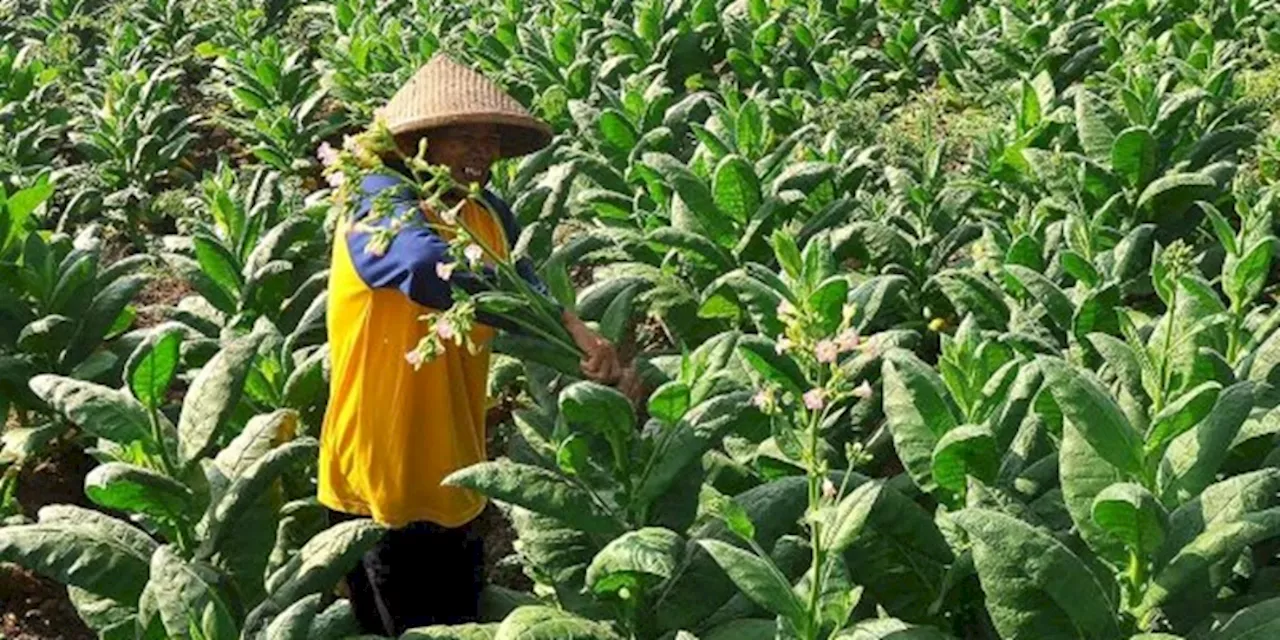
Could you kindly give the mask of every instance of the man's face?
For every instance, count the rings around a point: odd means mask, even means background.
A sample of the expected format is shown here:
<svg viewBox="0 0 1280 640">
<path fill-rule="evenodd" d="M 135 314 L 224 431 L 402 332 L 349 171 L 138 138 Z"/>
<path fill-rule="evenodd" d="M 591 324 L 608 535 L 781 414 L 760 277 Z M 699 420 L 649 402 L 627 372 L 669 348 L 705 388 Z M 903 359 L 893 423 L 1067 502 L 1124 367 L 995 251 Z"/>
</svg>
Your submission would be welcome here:
<svg viewBox="0 0 1280 640">
<path fill-rule="evenodd" d="M 428 136 L 427 162 L 450 167 L 454 179 L 463 185 L 477 183 L 483 186 L 489 182 L 491 165 L 500 157 L 500 133 L 497 126 L 474 124 L 442 128 L 431 132 Z"/>
</svg>

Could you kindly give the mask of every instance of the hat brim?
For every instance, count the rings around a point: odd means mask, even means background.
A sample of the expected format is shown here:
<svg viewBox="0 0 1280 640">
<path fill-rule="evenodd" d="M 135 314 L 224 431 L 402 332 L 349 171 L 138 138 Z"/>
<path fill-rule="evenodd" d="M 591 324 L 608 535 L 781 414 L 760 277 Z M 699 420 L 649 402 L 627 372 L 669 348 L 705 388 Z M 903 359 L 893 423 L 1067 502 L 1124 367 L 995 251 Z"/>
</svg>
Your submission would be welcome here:
<svg viewBox="0 0 1280 640">
<path fill-rule="evenodd" d="M 547 146 L 552 140 L 552 131 L 549 125 L 535 118 L 507 112 L 464 112 L 466 113 L 437 114 L 398 122 L 388 127 L 395 136 L 416 135 L 428 135 L 433 130 L 452 126 L 472 124 L 487 124 L 496 125 L 500 132 L 500 155 L 504 158 L 520 157 L 537 151 Z"/>
</svg>

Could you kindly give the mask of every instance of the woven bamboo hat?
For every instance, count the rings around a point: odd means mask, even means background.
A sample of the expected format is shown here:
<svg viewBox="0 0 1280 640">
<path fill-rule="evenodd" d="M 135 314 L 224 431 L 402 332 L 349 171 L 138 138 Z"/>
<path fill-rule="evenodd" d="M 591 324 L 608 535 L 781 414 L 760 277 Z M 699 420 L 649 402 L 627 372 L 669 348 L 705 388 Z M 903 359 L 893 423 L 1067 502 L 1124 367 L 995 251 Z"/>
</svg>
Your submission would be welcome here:
<svg viewBox="0 0 1280 640">
<path fill-rule="evenodd" d="M 501 155 L 508 158 L 524 155 L 545 147 L 551 141 L 552 131 L 549 125 L 533 116 L 518 102 L 489 79 L 443 54 L 437 54 L 414 75 L 377 113 L 397 137 L 411 133 L 422 133 L 442 127 L 464 124 L 493 124 L 499 127 L 501 138 Z"/>
</svg>

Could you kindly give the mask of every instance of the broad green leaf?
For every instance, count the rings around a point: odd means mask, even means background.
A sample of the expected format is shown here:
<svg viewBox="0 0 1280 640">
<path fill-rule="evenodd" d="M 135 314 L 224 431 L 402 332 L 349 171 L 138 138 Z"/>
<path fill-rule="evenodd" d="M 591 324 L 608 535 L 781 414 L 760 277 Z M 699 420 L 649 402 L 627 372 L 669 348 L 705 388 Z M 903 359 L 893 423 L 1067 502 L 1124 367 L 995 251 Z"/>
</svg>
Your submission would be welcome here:
<svg viewBox="0 0 1280 640">
<path fill-rule="evenodd" d="M 1043 356 L 1039 358 L 1046 379 L 1046 387 L 1052 394 L 1065 419 L 1084 436 L 1101 457 L 1118 469 L 1127 473 L 1138 473 L 1142 468 L 1142 444 L 1139 434 L 1131 427 L 1117 403 L 1091 372 L 1080 370 L 1060 359 Z"/>
<path fill-rule="evenodd" d="M 1104 104 L 1100 98 L 1082 87 L 1076 94 L 1075 107 L 1075 116 L 1076 132 L 1083 150 L 1090 158 L 1102 162 L 1110 158 L 1115 139 L 1115 135 L 1105 120 Z"/>
<path fill-rule="evenodd" d="M 1001 291 L 984 277 L 967 271 L 947 270 L 934 276 L 933 280 L 956 309 L 960 316 L 971 315 L 975 317 L 982 328 L 990 330 L 1002 330 L 1007 327 L 1010 319 L 1010 312 Z"/>
<path fill-rule="evenodd" d="M 744 618 L 727 622 L 700 634 L 697 639 L 704 640 L 775 640 L 777 632 L 777 622 L 773 619 L 758 619 Z"/>
<path fill-rule="evenodd" d="M 740 426 L 745 413 L 753 410 L 747 406 L 748 393 L 744 392 L 735 392 L 718 395 L 699 404 L 685 414 L 684 418 L 673 426 L 673 431 L 665 438 L 661 439 L 650 455 L 650 460 L 634 491 L 633 501 L 638 504 L 648 504 L 666 494 L 681 476 L 697 471 L 697 466 L 707 451 L 719 445 L 727 433 L 736 426 Z"/>
<path fill-rule="evenodd" d="M 1020 108 L 1018 116 L 1018 129 L 1020 133 L 1029 131 L 1041 122 L 1042 114 L 1042 106 L 1035 90 L 1029 82 L 1024 79 L 1021 83 L 1021 95 Z"/>
<path fill-rule="evenodd" d="M 244 286 L 236 258 L 230 251 L 214 238 L 201 234 L 196 234 L 191 239 L 196 259 L 202 271 L 231 299 L 238 299 Z"/>
<path fill-rule="evenodd" d="M 614 152 L 628 153 L 634 149 L 638 140 L 638 135 L 631 123 L 621 113 L 609 108 L 601 113 L 597 124 L 601 137 Z"/>
<path fill-rule="evenodd" d="M 1254 384 L 1246 381 L 1234 384 L 1221 392 L 1208 415 L 1193 429 L 1177 437 L 1169 444 L 1159 470 L 1159 481 L 1167 504 L 1176 496 L 1181 501 L 1195 496 L 1212 483 L 1222 464 L 1226 459 L 1231 445 L 1253 406 Z"/>
<path fill-rule="evenodd" d="M 307 640 L 342 640 L 359 632 L 360 626 L 349 600 L 342 599 L 334 602 L 327 608 L 317 614 L 308 631 Z"/>
<path fill-rule="evenodd" d="M 1067 250 L 1060 253 L 1060 260 L 1064 271 L 1065 271 L 1073 277 L 1091 287 L 1096 286 L 1099 282 L 1099 275 L 1096 268 L 1085 258 L 1074 251 Z"/>
<path fill-rule="evenodd" d="M 636 590 L 649 584 L 670 578 L 684 553 L 685 541 L 677 534 L 667 529 L 656 527 L 646 527 L 625 534 L 609 542 L 593 559 L 586 572 L 586 585 L 598 594 L 613 594 L 624 588 L 630 589 L 634 597 L 643 593 Z"/>
<path fill-rule="evenodd" d="M 686 383 L 674 380 L 665 383 L 658 387 L 650 396 L 647 403 L 648 412 L 652 416 L 669 424 L 675 424 L 688 411 L 690 403 L 690 389 Z"/>
<path fill-rule="evenodd" d="M 1115 619 L 1115 606 L 1108 598 L 1104 589 L 1082 561 L 1050 533 L 1033 527 L 1002 513 L 981 509 L 966 509 L 954 514 L 953 519 L 968 535 L 973 545 L 973 557 L 992 621 L 1003 638 L 1036 638 L 1040 640 L 1119 640 L 1121 634 Z"/>
<path fill-rule="evenodd" d="M 158 409 L 163 402 L 166 394 L 179 365 L 180 349 L 184 334 L 184 328 L 176 323 L 168 323 L 154 328 L 144 341 L 134 350 L 125 367 L 125 376 L 134 397 L 146 407 Z"/>
<path fill-rule="evenodd" d="M 268 577 L 266 584 L 268 597 L 246 617 L 242 630 L 247 634 L 259 633 L 275 615 L 305 596 L 329 590 L 354 567 L 360 558 L 376 544 L 383 534 L 384 528 L 370 520 L 361 519 L 344 522 L 333 526 L 309 540 L 290 561 Z"/>
<path fill-rule="evenodd" d="M 1031 269 L 1017 265 L 1006 265 L 1005 270 L 1011 275 L 1024 287 L 1043 305 L 1049 317 L 1057 328 L 1065 333 L 1071 331 L 1074 308 L 1069 299 L 1058 286 L 1040 273 Z"/>
<path fill-rule="evenodd" d="M 736 241 L 735 232 L 730 218 L 718 210 L 710 188 L 681 162 L 670 155 L 659 153 L 646 153 L 643 157 L 643 163 L 657 171 L 676 193 L 697 221 L 698 225 L 720 246 L 731 246 Z"/>
<path fill-rule="evenodd" d="M 1156 171 L 1157 163 L 1157 141 L 1146 127 L 1136 126 L 1124 130 L 1116 137 L 1111 150 L 1111 162 L 1113 170 L 1124 178 L 1131 187 L 1140 188 L 1150 181 Z"/>
<path fill-rule="evenodd" d="M 82 317 L 81 324 L 62 355 L 61 362 L 65 368 L 78 364 L 90 355 L 93 350 L 97 348 L 126 307 L 149 280 L 149 276 L 139 274 L 127 276 L 114 281 L 96 294 Z"/>
<path fill-rule="evenodd" d="M 1221 523 L 1211 527 L 1177 552 L 1165 568 L 1157 573 L 1145 593 L 1136 613 L 1144 617 L 1179 597 L 1183 592 L 1208 586 L 1211 590 L 1221 585 L 1214 583 L 1210 576 L 1210 569 L 1215 565 L 1226 560 L 1230 560 L 1246 546 L 1280 534 L 1280 509 L 1273 508 L 1242 515 L 1237 519 Z M 1185 602 L 1177 600 L 1178 606 L 1185 606 Z"/>
<path fill-rule="evenodd" d="M 849 567 L 856 568 L 853 577 L 889 614 L 911 621 L 922 621 L 928 618 L 930 606 L 941 593 L 947 566 L 954 561 L 951 549 L 929 513 L 906 496 L 881 481 L 871 482 L 861 479 L 838 506 L 826 532 L 828 548 L 842 553 Z"/>
<path fill-rule="evenodd" d="M 1150 557 L 1163 542 L 1168 518 L 1165 509 L 1147 489 L 1134 483 L 1118 483 L 1105 488 L 1095 499 L 1091 508 L 1094 522 L 1120 540 L 1142 558 Z"/>
<path fill-rule="evenodd" d="M 803 268 L 802 258 L 794 237 L 778 228 L 770 237 L 770 241 L 779 264 L 791 279 L 799 281 Z"/>
<path fill-rule="evenodd" d="M 745 223 L 752 218 L 761 205 L 762 198 L 760 185 L 753 168 L 745 159 L 734 153 L 723 158 L 717 166 L 714 175 L 712 188 L 716 205 L 723 213 L 730 216 L 740 223 Z"/>
<path fill-rule="evenodd" d="M 1260 640 L 1280 636 L 1280 598 L 1273 598 L 1252 605 L 1234 613 L 1221 624 L 1211 635 L 1212 640 Z"/>
<path fill-rule="evenodd" d="M 217 551 L 229 531 L 237 527 L 249 512 L 250 507 L 261 497 L 271 484 L 292 466 L 313 460 L 319 454 L 319 443 L 311 438 L 301 438 L 271 450 L 235 476 L 232 481 L 208 515 L 198 555 L 207 558 Z M 269 549 L 262 549 L 264 565 Z"/>
<path fill-rule="evenodd" d="M 623 289 L 609 304 L 599 322 L 600 334 L 609 341 L 616 344 L 621 343 L 634 316 L 635 308 L 635 297 L 640 291 L 641 285 L 637 283 Z"/>
<path fill-rule="evenodd" d="M 1176 553 L 1209 528 L 1237 520 L 1246 514 L 1263 510 L 1275 505 L 1280 494 L 1280 469 L 1265 468 L 1226 479 L 1207 487 L 1200 495 L 1178 507 L 1169 517 L 1168 535 L 1164 546 L 1156 560 L 1156 567 L 1160 568 Z"/>
<path fill-rule="evenodd" d="M 626 437 L 634 431 L 635 415 L 627 398 L 615 389 L 590 381 L 579 381 L 562 390 L 559 399 L 560 414 L 571 424 L 579 424 L 584 425 L 608 438 Z"/>
<path fill-rule="evenodd" d="M 549 470 L 506 460 L 498 460 L 476 464 L 453 473 L 442 481 L 443 485 L 465 487 L 495 499 L 511 503 L 560 520 L 583 531 L 607 535 L 618 535 L 622 524 L 603 512 L 588 492 Z"/>
<path fill-rule="evenodd" d="M 494 636 L 494 640 L 622 640 L 607 624 L 578 617 L 553 607 L 543 606 L 524 606 L 511 613 L 499 626 Z"/>
<path fill-rule="evenodd" d="M 42 524 L 66 524 L 88 529 L 110 537 L 115 541 L 128 546 L 141 558 L 150 558 L 159 545 L 152 537 L 134 525 L 96 510 L 72 505 L 50 505 L 41 508 L 38 513 L 38 521 Z"/>
<path fill-rule="evenodd" d="M 790 585 L 772 564 L 770 560 L 762 558 L 750 552 L 720 541 L 707 539 L 697 542 L 715 561 L 745 595 L 758 605 L 771 612 L 793 621 L 800 621 L 805 614 L 805 606 L 792 590 Z"/>
<path fill-rule="evenodd" d="M 1243 308 L 1253 300 L 1261 291 L 1271 270 L 1276 240 L 1272 236 L 1256 241 L 1239 259 L 1229 255 L 1223 269 L 1224 281 L 1228 296 L 1234 304 Z"/>
<path fill-rule="evenodd" d="M 1154 453 L 1162 455 L 1167 444 L 1201 422 L 1209 413 L 1217 401 L 1222 390 L 1221 384 L 1211 381 L 1202 384 L 1186 392 L 1159 412 L 1153 419 L 1146 439 L 1145 450 L 1149 456 Z"/>
<path fill-rule="evenodd" d="M 161 547 L 151 559 L 152 592 L 168 638 L 176 640 L 236 640 L 239 636 L 237 625 L 217 587 L 219 577 L 212 567 L 185 561 L 170 545 Z M 202 632 L 198 635 L 190 633 L 193 625 Z"/>
<path fill-rule="evenodd" d="M 61 376 L 39 375 L 31 379 L 30 385 L 33 392 L 71 422 L 90 434 L 123 445 L 137 441 L 151 441 L 150 421 L 145 408 L 125 393 L 99 385 Z"/>
<path fill-rule="evenodd" d="M 435 625 L 411 629 L 400 635 L 398 640 L 494 640 L 499 627 L 499 623 L 466 623 L 453 625 Z M 366 637 L 370 640 L 381 639 L 383 636 L 359 636 L 362 640 Z"/>
<path fill-rule="evenodd" d="M 1123 549 L 1117 540 L 1094 521 L 1092 513 L 1094 500 L 1109 486 L 1126 480 L 1125 475 L 1106 461 L 1073 423 L 1064 424 L 1058 459 L 1058 476 L 1064 503 L 1083 540 L 1097 553 L 1104 558 L 1115 560 L 1123 556 Z"/>
<path fill-rule="evenodd" d="M 189 465 L 204 455 L 213 444 L 235 409 L 241 395 L 248 372 L 256 354 L 258 339 L 254 334 L 231 341 L 201 369 L 192 382 L 186 395 L 178 425 L 179 445 L 179 456 L 183 465 Z"/>
<path fill-rule="evenodd" d="M 301 599 L 287 608 L 273 619 L 267 628 L 265 635 L 268 640 L 307 640 L 313 622 L 321 605 L 321 594 L 314 594 Z"/>
<path fill-rule="evenodd" d="M 740 354 L 744 361 L 767 381 L 797 395 L 802 394 L 809 390 L 810 384 L 797 363 L 786 353 L 779 353 L 775 343 L 772 339 L 755 334 L 746 334 L 739 339 L 737 345 Z"/>
<path fill-rule="evenodd" d="M 1215 180 L 1211 177 L 1200 173 L 1173 173 L 1154 180 L 1141 193 L 1135 207 L 1140 210 L 1149 208 L 1155 220 L 1175 218 L 1183 213 L 1197 200 L 1206 199 L 1217 188 Z"/>
<path fill-rule="evenodd" d="M 932 369 L 909 352 L 894 350 L 885 354 L 882 368 L 884 413 L 899 456 L 912 478 L 922 491 L 931 492 L 936 484 L 932 476 L 932 459 L 938 440 L 958 423 L 941 380 Z"/>
<path fill-rule="evenodd" d="M 854 627 L 842 631 L 831 637 L 831 640 L 950 640 L 950 636 L 932 627 L 912 625 L 891 617 L 858 622 Z"/>
<path fill-rule="evenodd" d="M 949 431 L 939 439 L 933 453 L 932 476 L 939 486 L 958 494 L 963 494 L 968 476 L 973 476 L 987 484 L 994 481 L 999 465 L 999 458 L 994 437 L 985 425 L 962 425 Z"/>
<path fill-rule="evenodd" d="M 109 462 L 94 468 L 85 478 L 85 494 L 97 504 L 111 509 L 171 520 L 192 518 L 195 505 L 195 497 L 185 485 L 173 479 L 141 467 L 117 462 Z"/>
<path fill-rule="evenodd" d="M 117 538 L 113 530 L 92 523 L 52 522 L 0 527 L 0 561 L 16 563 L 33 572 L 67 585 L 78 587 L 123 602 L 136 602 L 148 577 L 150 558 L 139 554 L 133 546 Z"/>
</svg>

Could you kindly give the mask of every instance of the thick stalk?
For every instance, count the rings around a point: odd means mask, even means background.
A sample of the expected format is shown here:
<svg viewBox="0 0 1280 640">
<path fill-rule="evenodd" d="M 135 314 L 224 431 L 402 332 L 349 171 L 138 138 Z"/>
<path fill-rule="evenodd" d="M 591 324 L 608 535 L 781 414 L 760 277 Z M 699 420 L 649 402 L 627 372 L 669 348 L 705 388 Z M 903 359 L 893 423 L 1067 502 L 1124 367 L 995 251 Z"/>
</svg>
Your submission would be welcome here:
<svg viewBox="0 0 1280 640">
<path fill-rule="evenodd" d="M 1169 389 L 1171 372 L 1170 361 L 1172 356 L 1171 349 L 1174 330 L 1174 319 L 1176 314 L 1178 290 L 1176 279 L 1175 281 L 1167 314 L 1166 330 L 1161 362 L 1160 387 L 1158 391 L 1158 397 L 1153 401 L 1154 409 L 1153 414 L 1157 413 L 1164 407 Z"/>
<path fill-rule="evenodd" d="M 148 403 L 148 414 L 152 437 L 160 453 L 160 459 L 163 471 L 172 478 L 179 481 L 175 463 L 170 459 L 167 445 L 164 438 L 160 425 L 157 408 L 152 403 Z"/>
<path fill-rule="evenodd" d="M 825 553 L 822 545 L 821 522 L 814 517 L 810 527 L 812 559 L 811 579 L 808 612 L 808 628 L 806 632 L 808 639 L 816 639 L 820 627 L 819 612 L 823 578 L 822 570 L 825 560 Z M 808 417 L 808 440 L 807 445 L 809 514 L 816 514 L 820 507 L 821 493 L 821 485 L 818 443 L 820 420 L 818 411 L 810 411 Z"/>
</svg>

